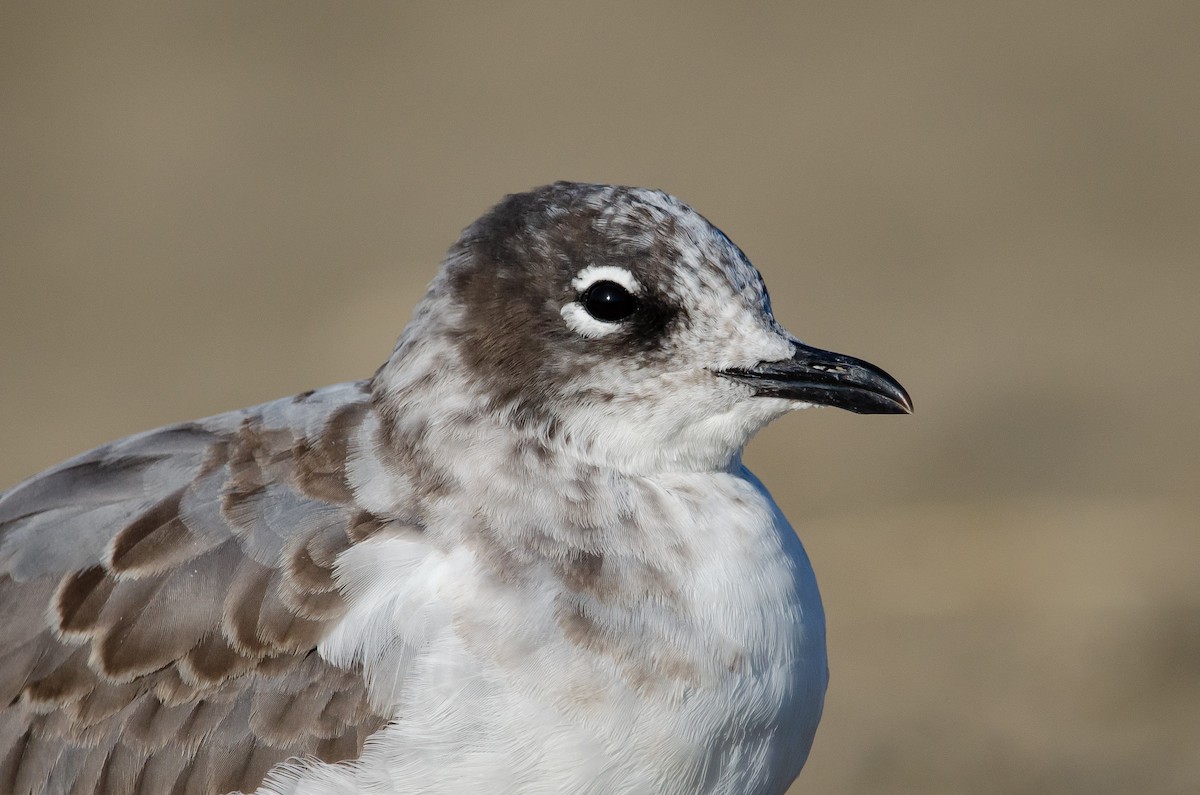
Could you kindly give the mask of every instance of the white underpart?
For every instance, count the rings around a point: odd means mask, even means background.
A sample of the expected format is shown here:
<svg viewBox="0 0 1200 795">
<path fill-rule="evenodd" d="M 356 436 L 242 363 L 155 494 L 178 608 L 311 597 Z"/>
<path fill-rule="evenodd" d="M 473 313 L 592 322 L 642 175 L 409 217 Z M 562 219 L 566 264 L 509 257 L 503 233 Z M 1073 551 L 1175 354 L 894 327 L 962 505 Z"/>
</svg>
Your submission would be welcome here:
<svg viewBox="0 0 1200 795">
<path fill-rule="evenodd" d="M 638 295 L 642 289 L 640 284 L 629 270 L 615 266 L 605 265 L 591 265 L 581 270 L 573 280 L 571 284 L 577 295 L 581 295 L 593 284 L 602 281 L 612 281 L 622 286 L 634 295 Z M 616 322 L 607 322 L 596 319 L 591 315 L 575 300 L 562 307 L 561 314 L 570 329 L 587 338 L 599 338 L 619 330 L 620 324 Z"/>
<path fill-rule="evenodd" d="M 681 686 L 641 688 L 628 677 L 628 663 L 569 641 L 562 633 L 557 599 L 566 588 L 551 578 L 516 591 L 496 579 L 467 545 L 442 553 L 418 538 L 391 537 L 366 541 L 339 556 L 336 576 L 352 607 L 318 652 L 336 665 L 362 665 L 375 708 L 398 719 L 369 740 L 360 759 L 348 764 L 299 762 L 274 770 L 259 795 L 559 795 L 781 795 L 802 766 L 821 707 L 825 683 L 824 621 L 810 564 L 796 536 L 757 480 L 742 468 L 735 472 L 649 478 L 642 482 L 665 499 L 668 523 L 644 541 L 644 554 L 660 559 L 689 609 L 679 616 L 657 615 L 676 653 L 698 665 L 699 678 Z M 629 614 L 632 622 L 654 619 L 644 609 Z"/>
</svg>

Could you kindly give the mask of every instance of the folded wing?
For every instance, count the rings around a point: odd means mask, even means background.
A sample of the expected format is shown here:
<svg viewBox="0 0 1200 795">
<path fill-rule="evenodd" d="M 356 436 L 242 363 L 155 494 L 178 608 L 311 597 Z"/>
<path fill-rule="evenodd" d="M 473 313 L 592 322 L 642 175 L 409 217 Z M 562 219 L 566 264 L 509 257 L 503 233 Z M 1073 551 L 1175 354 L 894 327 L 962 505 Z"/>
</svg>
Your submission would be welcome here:
<svg viewBox="0 0 1200 795">
<path fill-rule="evenodd" d="M 331 762 L 356 758 L 366 737 L 386 722 L 371 710 L 361 672 L 332 666 L 316 653 L 317 643 L 347 609 L 332 575 L 337 554 L 381 528 L 380 520 L 356 508 L 345 478 L 348 441 L 371 408 L 364 384 L 345 384 L 239 412 L 141 434 L 94 450 L 26 481 L 0 498 L 0 791 L 32 794 L 217 793 L 254 790 L 270 767 L 289 757 L 307 755 Z"/>
</svg>

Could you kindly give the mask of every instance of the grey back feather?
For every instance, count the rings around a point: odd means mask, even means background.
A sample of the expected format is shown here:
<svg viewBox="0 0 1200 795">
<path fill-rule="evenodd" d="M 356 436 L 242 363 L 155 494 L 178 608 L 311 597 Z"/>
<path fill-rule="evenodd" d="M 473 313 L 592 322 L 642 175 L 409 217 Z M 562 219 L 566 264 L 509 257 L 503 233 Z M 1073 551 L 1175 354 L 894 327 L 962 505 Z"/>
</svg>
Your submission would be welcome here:
<svg viewBox="0 0 1200 795">
<path fill-rule="evenodd" d="M 133 436 L 79 456 L 0 495 L 0 610 L 4 610 L 0 658 L 0 792 L 24 795 L 126 795 L 174 792 L 199 795 L 256 789 L 269 768 L 288 757 L 307 755 L 331 762 L 356 758 L 366 737 L 386 722 L 371 710 L 361 672 L 336 668 L 314 652 L 322 636 L 346 608 L 333 579 L 334 557 L 380 524 L 356 509 L 345 479 L 347 442 L 371 407 L 365 382 L 336 386 L 262 406 Z"/>
</svg>

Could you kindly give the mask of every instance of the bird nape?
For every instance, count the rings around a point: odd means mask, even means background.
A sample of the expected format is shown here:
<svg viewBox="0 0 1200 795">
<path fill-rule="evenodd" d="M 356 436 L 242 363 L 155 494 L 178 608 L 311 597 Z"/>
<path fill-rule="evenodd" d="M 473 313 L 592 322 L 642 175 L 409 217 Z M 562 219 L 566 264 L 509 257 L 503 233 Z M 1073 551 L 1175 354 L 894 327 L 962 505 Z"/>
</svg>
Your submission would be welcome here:
<svg viewBox="0 0 1200 795">
<path fill-rule="evenodd" d="M 22 482 L 0 499 L 0 790 L 25 795 L 458 793 L 645 793 L 779 795 L 804 765 L 822 710 L 827 678 L 824 611 L 805 550 L 765 488 L 741 463 L 741 449 L 757 430 L 791 409 L 821 403 L 868 414 L 912 411 L 905 390 L 881 369 L 857 359 L 805 346 L 775 322 L 761 276 L 728 238 L 692 209 L 661 191 L 559 182 L 507 198 L 462 232 L 388 360 L 372 378 L 135 435 L 96 449 Z"/>
</svg>

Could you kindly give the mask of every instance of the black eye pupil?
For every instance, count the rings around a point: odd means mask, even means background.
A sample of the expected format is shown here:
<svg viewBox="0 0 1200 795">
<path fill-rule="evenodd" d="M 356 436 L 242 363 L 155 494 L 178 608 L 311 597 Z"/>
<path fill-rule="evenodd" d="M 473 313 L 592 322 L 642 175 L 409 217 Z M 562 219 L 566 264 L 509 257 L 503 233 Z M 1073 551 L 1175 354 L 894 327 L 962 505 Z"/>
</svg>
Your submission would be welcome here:
<svg viewBox="0 0 1200 795">
<path fill-rule="evenodd" d="M 600 321 L 614 322 L 626 319 L 638 309 L 638 299 L 620 284 L 610 281 L 598 281 L 587 288 L 581 296 L 580 300 L 585 310 L 593 317 Z"/>
</svg>

